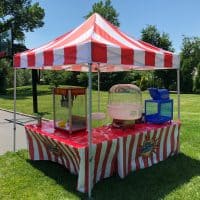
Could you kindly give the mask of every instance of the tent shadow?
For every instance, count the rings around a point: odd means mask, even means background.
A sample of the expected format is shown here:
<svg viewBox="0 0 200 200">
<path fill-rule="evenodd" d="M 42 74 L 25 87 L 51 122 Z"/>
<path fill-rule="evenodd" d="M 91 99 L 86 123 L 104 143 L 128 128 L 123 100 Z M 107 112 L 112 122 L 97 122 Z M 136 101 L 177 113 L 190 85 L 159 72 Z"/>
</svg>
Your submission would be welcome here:
<svg viewBox="0 0 200 200">
<path fill-rule="evenodd" d="M 178 155 L 170 158 L 158 164 L 146 169 L 131 173 L 126 177 L 124 179 L 120 179 L 117 175 L 113 177 L 102 180 L 96 184 L 92 191 L 92 195 L 94 199 L 135 199 L 145 199 L 152 200 L 161 199 L 178 187 L 190 181 L 190 179 L 196 176 L 200 176 L 200 161 L 192 158 L 182 153 Z M 76 195 L 82 199 L 87 199 L 87 194 L 83 194 L 76 191 L 76 184 L 77 178 L 75 175 L 71 175 L 64 167 L 55 163 L 48 161 L 31 161 L 27 161 L 34 167 L 42 171 L 46 175 L 53 179 L 60 185 L 68 191 Z"/>
</svg>

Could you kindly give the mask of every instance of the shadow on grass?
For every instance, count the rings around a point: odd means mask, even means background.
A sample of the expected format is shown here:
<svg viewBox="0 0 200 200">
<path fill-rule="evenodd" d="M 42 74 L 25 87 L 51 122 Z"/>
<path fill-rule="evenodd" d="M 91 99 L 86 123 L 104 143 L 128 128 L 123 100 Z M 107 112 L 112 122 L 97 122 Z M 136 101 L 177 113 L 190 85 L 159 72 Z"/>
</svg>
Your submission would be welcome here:
<svg viewBox="0 0 200 200">
<path fill-rule="evenodd" d="M 118 200 L 124 199 L 128 200 L 129 199 L 145 199 L 152 200 L 161 199 L 178 187 L 185 183 L 189 182 L 192 177 L 200 175 L 200 161 L 194 159 L 182 153 L 177 156 L 171 157 L 165 161 L 146 169 L 131 173 L 126 177 L 124 179 L 120 179 L 117 175 L 113 177 L 102 180 L 96 184 L 92 192 L 93 199 L 120 199 Z M 65 168 L 55 163 L 48 161 L 28 161 L 32 166 L 42 171 L 46 175 L 55 180 L 60 185 L 68 191 L 77 195 L 82 199 L 87 199 L 87 195 L 80 193 L 76 191 L 76 186 L 77 178 L 75 175 L 71 175 Z"/>
<path fill-rule="evenodd" d="M 27 99 L 28 97 L 32 97 L 32 88 L 30 87 L 23 87 L 19 89 L 17 89 L 16 93 L 17 99 Z M 13 93 L 14 93 L 13 89 L 8 89 L 10 90 L 7 90 L 6 94 L 0 94 L 0 98 L 5 99 L 13 99 Z M 41 91 L 39 87 L 37 90 L 37 95 L 40 96 L 44 95 L 48 95 L 52 94 L 52 90 L 51 88 L 47 88 L 46 90 L 42 89 Z"/>
</svg>

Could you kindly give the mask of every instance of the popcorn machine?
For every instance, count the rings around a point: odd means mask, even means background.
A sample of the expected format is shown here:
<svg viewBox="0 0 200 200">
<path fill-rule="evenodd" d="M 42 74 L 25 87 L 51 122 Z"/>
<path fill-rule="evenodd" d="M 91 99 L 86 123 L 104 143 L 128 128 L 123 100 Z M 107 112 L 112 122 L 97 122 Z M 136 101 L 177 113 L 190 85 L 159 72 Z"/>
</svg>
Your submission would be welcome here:
<svg viewBox="0 0 200 200">
<path fill-rule="evenodd" d="M 80 87 L 61 87 L 59 88 L 54 88 L 53 93 L 53 106 L 54 128 L 64 130 L 71 134 L 72 133 L 76 131 L 78 131 L 86 129 L 87 123 L 87 103 L 86 88 Z"/>
</svg>

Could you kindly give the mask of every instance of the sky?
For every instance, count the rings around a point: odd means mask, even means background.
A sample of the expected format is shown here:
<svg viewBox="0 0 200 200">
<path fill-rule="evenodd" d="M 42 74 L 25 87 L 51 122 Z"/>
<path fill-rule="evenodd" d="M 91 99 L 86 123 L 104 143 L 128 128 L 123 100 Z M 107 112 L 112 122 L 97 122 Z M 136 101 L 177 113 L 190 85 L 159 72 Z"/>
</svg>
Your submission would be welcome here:
<svg viewBox="0 0 200 200">
<path fill-rule="evenodd" d="M 112 0 L 112 4 L 113 6 L 119 14 L 120 30 L 133 37 L 139 39 L 141 35 L 141 30 L 148 25 L 155 25 L 160 32 L 168 33 L 176 52 L 179 53 L 181 50 L 183 36 L 193 37 L 194 36 L 200 36 L 200 0 Z M 39 2 L 41 7 L 45 10 L 44 26 L 34 30 L 35 31 L 26 33 L 25 45 L 29 48 L 33 48 L 38 47 L 71 30 L 80 25 L 84 20 L 84 16 L 90 12 L 94 3 L 99 1 L 97 0 L 33 0 L 33 2 Z"/>
</svg>

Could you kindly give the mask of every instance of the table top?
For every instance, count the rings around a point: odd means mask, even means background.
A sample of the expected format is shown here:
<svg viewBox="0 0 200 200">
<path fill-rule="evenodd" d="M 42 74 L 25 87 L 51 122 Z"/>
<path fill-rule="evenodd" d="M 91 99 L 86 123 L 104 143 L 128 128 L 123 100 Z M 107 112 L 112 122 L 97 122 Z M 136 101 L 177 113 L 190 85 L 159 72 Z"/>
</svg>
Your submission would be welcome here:
<svg viewBox="0 0 200 200">
<path fill-rule="evenodd" d="M 78 148 L 83 148 L 88 146 L 88 135 L 86 130 L 82 131 L 75 132 L 71 134 L 67 133 L 67 132 L 62 130 L 54 129 L 53 122 L 54 121 L 43 121 L 41 126 L 40 127 L 35 124 L 29 124 L 25 125 L 25 128 L 35 133 L 37 133 L 59 141 L 73 147 Z M 175 124 L 180 123 L 178 122 L 174 122 L 174 121 L 170 123 L 160 124 L 149 124 L 145 123 L 139 124 L 135 124 L 132 128 L 128 128 L 124 129 L 114 128 L 110 125 L 108 126 L 104 126 L 92 129 L 92 143 L 96 144 L 101 143 L 104 141 L 107 141 L 130 135 L 140 134 L 145 132 L 147 131 L 151 131 L 155 129 L 162 128 Z"/>
</svg>

